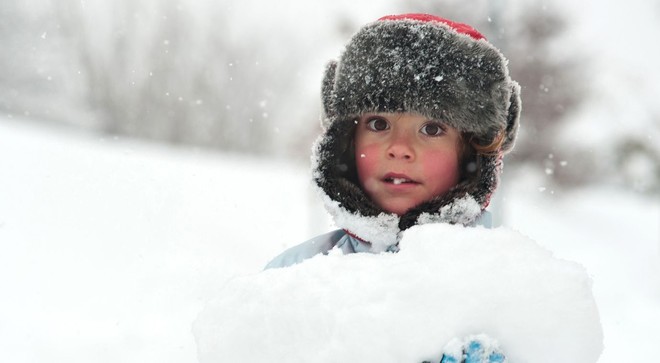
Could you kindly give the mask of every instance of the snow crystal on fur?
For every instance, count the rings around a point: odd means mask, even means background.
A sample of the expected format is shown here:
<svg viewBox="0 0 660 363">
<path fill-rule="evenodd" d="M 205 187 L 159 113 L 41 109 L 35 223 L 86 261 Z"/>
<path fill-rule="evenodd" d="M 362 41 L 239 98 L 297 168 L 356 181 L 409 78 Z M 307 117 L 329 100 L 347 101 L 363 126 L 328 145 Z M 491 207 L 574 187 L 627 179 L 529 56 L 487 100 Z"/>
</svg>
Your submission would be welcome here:
<svg viewBox="0 0 660 363">
<path fill-rule="evenodd" d="M 417 224 L 442 223 L 456 223 L 466 225 L 472 224 L 479 216 L 482 212 L 479 204 L 469 193 L 468 195 L 442 207 L 438 214 L 423 213 L 418 217 Z"/>
</svg>

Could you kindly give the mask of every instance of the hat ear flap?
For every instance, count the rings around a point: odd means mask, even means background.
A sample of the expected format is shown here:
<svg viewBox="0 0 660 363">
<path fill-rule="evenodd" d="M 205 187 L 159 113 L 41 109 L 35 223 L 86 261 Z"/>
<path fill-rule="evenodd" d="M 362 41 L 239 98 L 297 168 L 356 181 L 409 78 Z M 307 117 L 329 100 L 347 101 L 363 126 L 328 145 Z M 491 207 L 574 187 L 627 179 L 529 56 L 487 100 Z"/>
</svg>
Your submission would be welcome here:
<svg viewBox="0 0 660 363">
<path fill-rule="evenodd" d="M 502 145 L 501 149 L 504 153 L 509 151 L 513 148 L 519 126 L 519 122 L 521 111 L 521 96 L 520 98 L 521 89 L 518 83 L 512 80 L 512 83 L 510 101 L 507 118 L 507 126 L 505 132 L 505 139 Z"/>
<path fill-rule="evenodd" d="M 337 65 L 337 61 L 330 61 L 326 67 L 322 84 L 322 100 L 324 111 L 324 116 L 322 119 L 322 126 L 326 129 L 330 126 L 331 122 L 336 116 L 336 93 L 334 89 L 336 71 Z"/>
</svg>

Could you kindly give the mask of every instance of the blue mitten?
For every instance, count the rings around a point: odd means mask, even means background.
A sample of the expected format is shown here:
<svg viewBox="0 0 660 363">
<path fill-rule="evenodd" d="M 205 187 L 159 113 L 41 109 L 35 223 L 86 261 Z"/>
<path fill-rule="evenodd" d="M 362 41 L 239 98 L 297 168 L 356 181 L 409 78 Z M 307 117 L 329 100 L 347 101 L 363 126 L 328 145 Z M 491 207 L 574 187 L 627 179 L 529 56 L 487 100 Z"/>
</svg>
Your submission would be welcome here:
<svg viewBox="0 0 660 363">
<path fill-rule="evenodd" d="M 444 348 L 442 357 L 440 363 L 506 363 L 506 358 L 500 350 L 497 342 L 485 335 L 470 336 L 463 340 L 454 339 L 447 344 Z"/>
</svg>

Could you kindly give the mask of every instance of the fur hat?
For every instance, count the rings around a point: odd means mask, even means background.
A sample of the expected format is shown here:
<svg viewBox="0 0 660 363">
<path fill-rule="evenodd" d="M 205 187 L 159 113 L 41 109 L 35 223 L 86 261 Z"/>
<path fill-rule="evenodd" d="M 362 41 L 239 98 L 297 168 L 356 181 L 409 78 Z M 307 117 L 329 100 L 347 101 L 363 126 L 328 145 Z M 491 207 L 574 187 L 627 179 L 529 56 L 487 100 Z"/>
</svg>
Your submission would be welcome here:
<svg viewBox="0 0 660 363">
<path fill-rule="evenodd" d="M 331 61 L 327 66 L 322 86 L 323 115 L 322 122 L 325 132 L 318 140 L 314 152 L 314 178 L 324 197 L 326 206 L 338 226 L 371 243 L 375 252 L 397 243 L 399 231 L 419 223 L 438 222 L 472 224 L 487 206 L 497 184 L 501 168 L 502 155 L 513 147 L 519 123 L 521 105 L 519 85 L 510 78 L 505 57 L 477 31 L 468 25 L 425 14 L 407 14 L 394 16 L 387 16 L 365 26 L 352 37 L 338 61 Z M 477 169 L 473 176 L 464 180 L 443 196 L 439 196 L 410 210 L 400 217 L 384 211 L 373 203 L 360 187 L 357 180 L 352 146 L 356 120 L 360 115 L 372 112 L 414 112 L 444 123 L 489 144 L 499 133 L 505 136 L 502 145 L 494 155 L 476 155 Z"/>
</svg>

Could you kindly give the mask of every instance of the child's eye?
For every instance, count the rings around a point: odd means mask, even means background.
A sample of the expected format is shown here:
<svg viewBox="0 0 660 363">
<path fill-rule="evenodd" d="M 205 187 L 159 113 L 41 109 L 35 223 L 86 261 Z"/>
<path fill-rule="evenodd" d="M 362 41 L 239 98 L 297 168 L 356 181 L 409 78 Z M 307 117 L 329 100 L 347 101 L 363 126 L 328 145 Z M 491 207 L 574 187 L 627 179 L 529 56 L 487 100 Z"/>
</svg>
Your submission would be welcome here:
<svg viewBox="0 0 660 363">
<path fill-rule="evenodd" d="M 443 126 L 439 123 L 435 122 L 429 122 L 422 127 L 420 131 L 424 134 L 428 136 L 439 136 L 443 134 L 444 130 Z"/>
<path fill-rule="evenodd" d="M 385 119 L 378 117 L 374 117 L 376 118 L 372 118 L 367 121 L 367 126 L 370 130 L 375 131 L 381 131 L 389 129 L 389 123 Z"/>
</svg>

